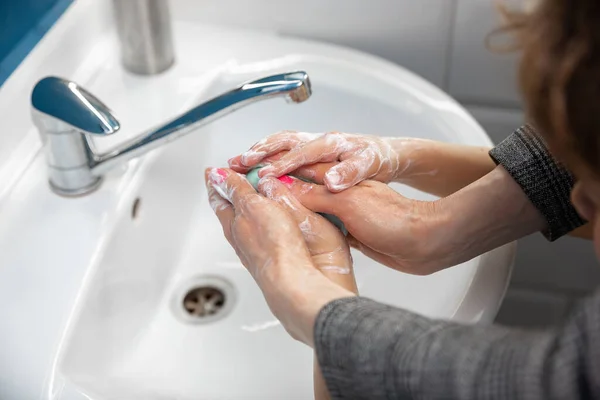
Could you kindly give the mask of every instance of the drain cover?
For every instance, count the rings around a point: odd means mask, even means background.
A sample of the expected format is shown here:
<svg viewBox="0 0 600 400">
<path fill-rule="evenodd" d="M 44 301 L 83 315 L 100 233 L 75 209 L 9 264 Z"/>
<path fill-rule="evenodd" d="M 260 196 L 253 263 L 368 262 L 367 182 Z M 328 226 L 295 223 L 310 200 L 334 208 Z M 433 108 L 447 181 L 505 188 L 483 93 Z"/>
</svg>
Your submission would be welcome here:
<svg viewBox="0 0 600 400">
<path fill-rule="evenodd" d="M 237 292 L 231 283 L 227 280 L 219 276 L 211 275 L 202 275 L 186 279 L 178 285 L 170 304 L 173 313 L 183 322 L 195 324 L 202 324 L 214 322 L 228 315 L 236 303 Z"/>
<path fill-rule="evenodd" d="M 201 317 L 213 315 L 222 310 L 225 304 L 226 300 L 225 294 L 218 288 L 208 286 L 206 287 L 198 287 L 190 290 L 183 299 L 183 308 L 191 315 Z"/>
</svg>

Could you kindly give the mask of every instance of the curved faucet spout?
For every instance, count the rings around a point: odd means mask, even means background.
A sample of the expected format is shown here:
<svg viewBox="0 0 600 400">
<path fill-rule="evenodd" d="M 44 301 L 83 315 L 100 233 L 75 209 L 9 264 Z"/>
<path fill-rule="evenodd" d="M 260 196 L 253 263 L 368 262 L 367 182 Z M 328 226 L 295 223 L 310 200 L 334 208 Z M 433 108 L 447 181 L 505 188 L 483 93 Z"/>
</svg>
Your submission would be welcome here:
<svg viewBox="0 0 600 400">
<path fill-rule="evenodd" d="M 274 97 L 285 97 L 289 102 L 300 103 L 308 99 L 312 93 L 310 81 L 306 72 L 299 71 L 271 76 L 257 80 L 244 83 L 235 89 L 220 95 L 197 106 L 159 127 L 153 129 L 137 137 L 106 153 L 95 155 L 91 166 L 93 174 L 101 174 L 115 165 L 139 156 L 159 146 L 163 143 L 171 141 L 183 136 L 196 129 L 253 102 Z"/>
<path fill-rule="evenodd" d="M 38 82 L 32 95 L 33 117 L 42 137 L 46 150 L 51 186 L 57 193 L 65 195 L 81 195 L 91 191 L 97 187 L 104 172 L 116 165 L 128 161 L 194 130 L 242 107 L 257 101 L 274 97 L 285 97 L 289 102 L 299 103 L 307 100 L 311 95 L 311 85 L 307 72 L 297 71 L 267 77 L 245 83 L 230 91 L 222 94 L 195 107 L 160 126 L 150 130 L 104 153 L 96 153 L 88 140 L 88 135 L 103 136 L 114 132 L 119 129 L 119 123 L 107 107 L 90 93 L 73 82 L 55 77 L 45 78 Z"/>
</svg>

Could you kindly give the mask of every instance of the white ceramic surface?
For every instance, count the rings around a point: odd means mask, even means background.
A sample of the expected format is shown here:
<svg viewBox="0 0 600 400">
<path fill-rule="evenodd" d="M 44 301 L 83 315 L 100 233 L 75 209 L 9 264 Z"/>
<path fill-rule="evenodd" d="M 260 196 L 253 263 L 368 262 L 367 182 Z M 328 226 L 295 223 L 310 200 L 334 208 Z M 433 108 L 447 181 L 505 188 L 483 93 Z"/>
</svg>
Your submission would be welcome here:
<svg viewBox="0 0 600 400">
<path fill-rule="evenodd" d="M 447 73 L 453 37 L 453 29 L 456 0 L 370 0 L 366 7 L 364 0 L 302 0 L 301 8 L 294 0 L 222 0 L 216 1 L 172 0 L 173 17 L 184 21 L 214 24 L 230 27 L 261 30 L 287 36 L 320 41 L 346 46 L 385 58 L 419 74 L 439 87 L 447 85 Z"/>
<path fill-rule="evenodd" d="M 499 27 L 502 23 L 501 15 L 493 1 L 469 0 L 457 0 L 456 6 L 452 44 L 452 48 L 449 57 L 447 90 L 463 104 L 484 105 L 521 110 L 521 99 L 519 94 L 517 82 L 518 60 L 519 54 L 494 51 L 486 46 L 486 36 Z M 510 41 L 510 36 L 497 35 L 493 41 L 494 45 L 500 46 Z M 523 6 L 524 0 L 506 0 L 505 3 L 512 7 L 518 7 Z M 514 126 L 504 132 L 504 137 L 514 130 Z"/>
<path fill-rule="evenodd" d="M 274 100 L 252 105 L 111 173 L 97 193 L 78 199 L 64 199 L 49 192 L 42 157 L 32 124 L 14 120 L 24 134 L 0 170 L 0 262 L 0 319 L 6 323 L 0 333 L 0 398 L 14 399 L 303 399 L 311 397 L 311 352 L 288 337 L 268 310 L 261 295 L 225 241 L 205 197 L 203 167 L 221 164 L 265 135 L 281 129 L 312 131 L 340 130 L 387 135 L 405 135 L 489 146 L 489 139 L 469 115 L 451 99 L 430 84 L 392 64 L 350 50 L 244 31 L 224 30 L 175 21 L 176 67 L 152 79 L 136 77 L 123 72 L 118 61 L 114 29 L 85 24 L 92 14 L 110 20 L 102 4 L 74 5 L 35 52 L 0 92 L 8 113 L 22 114 L 27 102 L 6 102 L 6 96 L 19 96 L 35 83 L 28 80 L 47 71 L 38 54 L 61 46 L 60 36 L 85 32 L 89 58 L 63 51 L 53 73 L 74 71 L 71 77 L 107 103 L 121 120 L 124 131 L 98 144 L 104 147 L 126 138 L 244 80 L 285 70 L 305 69 L 311 77 L 315 94 L 308 102 L 296 106 Z M 469 322 L 491 322 L 497 310 L 509 278 L 514 246 L 508 245 L 457 267 L 428 277 L 415 277 L 392 271 L 356 254 L 357 276 L 362 294 L 427 315 Z M 185 323 L 174 310 L 175 296 L 195 279 L 205 275 L 223 278 L 233 286 L 237 298 L 231 313 L 219 321 L 202 325 Z M 424 199 L 426 195 L 398 185 L 397 189 L 407 196 Z M 137 217 L 132 219 L 132 206 L 140 198 Z M 144 109 L 132 109 L 132 104 L 144 104 Z M 0 128 L 11 129 L 10 118 Z"/>
</svg>

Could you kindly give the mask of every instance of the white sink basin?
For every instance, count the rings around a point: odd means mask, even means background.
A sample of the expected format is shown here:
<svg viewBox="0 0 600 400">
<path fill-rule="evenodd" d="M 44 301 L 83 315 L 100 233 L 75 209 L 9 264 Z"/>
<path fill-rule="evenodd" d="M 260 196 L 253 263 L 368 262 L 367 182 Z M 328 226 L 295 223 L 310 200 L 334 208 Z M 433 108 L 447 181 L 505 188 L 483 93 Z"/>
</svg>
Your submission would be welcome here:
<svg viewBox="0 0 600 400">
<path fill-rule="evenodd" d="M 318 132 L 333 130 L 395 136 L 403 135 L 478 145 L 492 144 L 482 130 L 452 99 L 411 73 L 375 58 L 340 48 L 255 34 L 220 33 L 213 43 L 199 45 L 195 38 L 211 35 L 204 27 L 175 23 L 179 64 L 161 77 L 141 78 L 123 73 L 115 57 L 88 66 L 88 77 L 78 82 L 107 103 L 122 121 L 123 131 L 98 145 L 106 146 L 130 136 L 244 80 L 299 68 L 310 73 L 314 95 L 305 103 L 293 106 L 274 99 L 247 107 L 109 174 L 99 191 L 80 199 L 63 199 L 51 193 L 46 184 L 43 157 L 39 153 L 0 203 L 0 300 L 0 317 L 13 322 L 0 335 L 0 377 L 0 398 L 97 399 L 307 399 L 312 397 L 312 351 L 290 338 L 269 311 L 257 287 L 227 243 L 207 201 L 203 179 L 204 167 L 225 165 L 225 161 L 268 134 L 284 129 Z M 496 314 L 510 274 L 514 245 L 508 245 L 454 268 L 424 278 L 394 272 L 355 252 L 356 273 L 360 294 L 430 316 L 468 322 L 490 322 Z M 216 287 L 226 296 L 219 312 L 207 318 L 190 316 L 183 307 L 185 293 L 199 286 Z M 47 319 L 42 325 L 24 315 L 34 315 L 40 304 L 30 298 L 35 294 L 43 298 Z M 421 199 L 432 197 L 400 185 L 395 188 L 406 196 Z M 96 45 L 115 48 L 113 33 L 106 33 Z M 132 104 L 144 104 L 144 109 L 134 109 Z M 208 62 L 197 54 L 212 55 Z M 28 371 L 28 378 L 15 378 Z"/>
<path fill-rule="evenodd" d="M 224 165 L 224 160 L 243 151 L 266 134 L 285 128 L 311 132 L 327 130 L 370 132 L 385 135 L 402 134 L 443 140 L 487 144 L 486 139 L 453 103 L 417 89 L 410 84 L 417 79 L 397 70 L 397 78 L 377 76 L 347 63 L 305 56 L 286 61 L 274 70 L 240 66 L 239 70 L 256 69 L 252 74 L 265 75 L 284 70 L 306 69 L 311 76 L 314 93 L 310 101 L 298 106 L 272 100 L 245 108 L 167 147 L 147 161 L 144 170 L 138 172 L 137 186 L 129 189 L 122 213 L 111 237 L 98 255 L 98 261 L 85 289 L 59 369 L 74 383 L 87 392 L 103 397 L 202 399 L 273 399 L 310 397 L 312 354 L 308 348 L 290 339 L 269 311 L 258 289 L 223 236 L 221 228 L 208 203 L 203 182 L 204 167 Z M 430 277 L 415 277 L 390 270 L 359 254 L 354 254 L 360 291 L 364 295 L 431 316 L 475 320 L 483 316 L 463 311 L 466 294 L 480 289 L 472 286 L 473 277 L 483 265 L 481 257 Z M 199 285 L 220 288 L 225 294 L 226 309 L 205 321 L 201 317 L 190 317 L 182 305 L 187 291 Z M 218 93 L 245 79 L 243 75 L 232 73 L 216 78 L 208 93 Z M 488 319 L 496 307 L 505 282 L 497 280 L 493 303 L 488 301 Z M 398 185 L 400 193 L 419 199 L 428 198 L 423 194 Z"/>
</svg>

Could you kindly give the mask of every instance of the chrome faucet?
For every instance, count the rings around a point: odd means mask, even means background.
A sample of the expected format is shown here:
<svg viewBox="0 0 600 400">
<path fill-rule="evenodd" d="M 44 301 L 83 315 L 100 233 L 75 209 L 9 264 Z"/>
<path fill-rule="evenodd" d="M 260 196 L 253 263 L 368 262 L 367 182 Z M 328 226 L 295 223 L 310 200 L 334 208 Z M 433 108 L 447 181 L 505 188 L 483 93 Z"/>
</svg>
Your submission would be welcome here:
<svg viewBox="0 0 600 400">
<path fill-rule="evenodd" d="M 136 74 L 149 75 L 160 73 L 172 66 L 174 62 L 174 48 L 170 14 L 167 0 L 113 0 L 114 13 L 121 50 L 121 58 L 124 68 Z"/>
<path fill-rule="evenodd" d="M 107 106 L 89 92 L 75 83 L 67 80 L 55 77 L 46 77 L 39 81 L 34 88 L 31 99 L 33 120 L 40 133 L 45 151 L 49 173 L 49 182 L 53 191 L 61 195 L 74 196 L 86 194 L 97 188 L 100 184 L 104 173 L 114 166 L 128 161 L 196 129 L 239 108 L 259 100 L 282 96 L 294 103 L 301 103 L 311 96 L 311 84 L 308 76 L 305 72 L 299 71 L 270 76 L 245 83 L 230 91 L 222 94 L 195 107 L 159 127 L 152 129 L 106 152 L 100 153 L 95 150 L 91 138 L 111 135 L 120 129 L 119 123 Z"/>
</svg>

